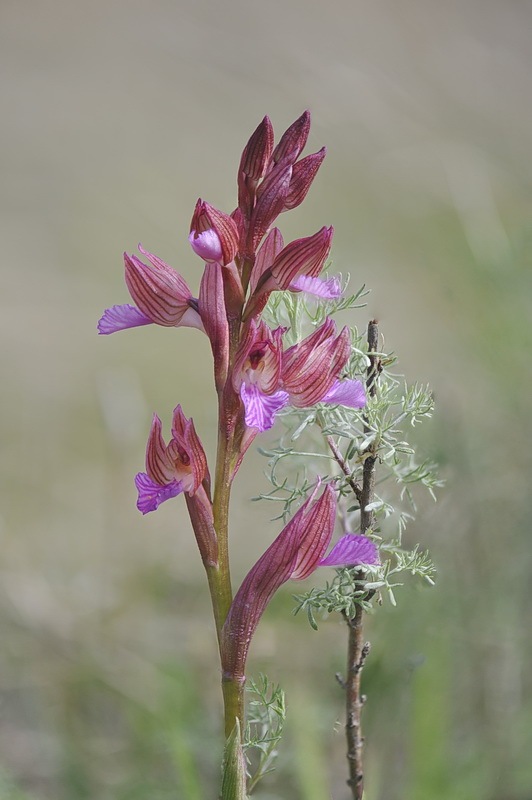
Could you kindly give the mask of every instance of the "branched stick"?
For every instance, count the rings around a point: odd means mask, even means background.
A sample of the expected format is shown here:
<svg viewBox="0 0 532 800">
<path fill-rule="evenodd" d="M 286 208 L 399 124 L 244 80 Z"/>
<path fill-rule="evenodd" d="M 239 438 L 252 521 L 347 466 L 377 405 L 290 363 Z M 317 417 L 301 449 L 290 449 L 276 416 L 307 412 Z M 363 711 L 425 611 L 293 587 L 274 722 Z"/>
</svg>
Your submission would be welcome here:
<svg viewBox="0 0 532 800">
<path fill-rule="evenodd" d="M 345 684 L 346 698 L 346 722 L 347 756 L 349 768 L 348 786 L 350 786 L 353 800 L 362 800 L 364 780 L 363 765 L 363 739 L 361 727 L 361 715 L 364 698 L 361 693 L 361 673 L 370 648 L 369 642 L 363 643 L 363 608 L 357 603 L 354 618 L 349 618 L 344 614 L 349 631 L 347 669 Z M 361 531 L 364 535 L 374 524 L 374 511 L 365 509 L 372 503 L 374 495 L 376 454 L 375 445 L 371 444 L 364 452 L 362 487 L 355 494 L 360 503 Z M 380 359 L 377 354 L 378 344 L 378 321 L 372 320 L 368 326 L 368 354 L 370 362 L 367 370 L 366 385 L 368 396 L 373 397 L 376 391 L 376 382 L 382 368 Z M 367 423 L 364 431 L 369 432 Z"/>
</svg>

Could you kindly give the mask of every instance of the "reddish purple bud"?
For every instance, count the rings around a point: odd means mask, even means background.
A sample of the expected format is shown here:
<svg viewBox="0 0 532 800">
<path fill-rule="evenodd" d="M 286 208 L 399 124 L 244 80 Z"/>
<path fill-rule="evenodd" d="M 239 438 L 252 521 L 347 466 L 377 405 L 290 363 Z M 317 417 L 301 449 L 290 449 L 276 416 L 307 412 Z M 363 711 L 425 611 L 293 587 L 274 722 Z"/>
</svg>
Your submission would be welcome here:
<svg viewBox="0 0 532 800">
<path fill-rule="evenodd" d="M 239 235 L 237 226 L 233 219 L 228 215 L 212 206 L 206 202 L 199 199 L 196 204 L 190 227 L 191 234 L 189 240 L 194 250 L 206 261 L 218 261 L 224 265 L 232 261 L 238 251 Z"/>
<path fill-rule="evenodd" d="M 278 163 L 264 179 L 257 190 L 257 200 L 251 216 L 250 225 L 250 240 L 248 237 L 248 250 L 253 253 L 274 220 L 282 211 L 289 188 L 292 172 L 292 163 L 288 157 Z"/>
<path fill-rule="evenodd" d="M 279 142 L 275 148 L 272 155 L 272 160 L 276 163 L 287 156 L 292 154 L 295 161 L 304 148 L 307 140 L 310 129 L 310 112 L 306 109 L 301 116 L 292 123 L 282 136 Z"/>
<path fill-rule="evenodd" d="M 243 151 L 239 168 L 239 174 L 257 181 L 265 175 L 272 153 L 274 138 L 273 128 L 269 117 L 265 116 L 252 135 Z"/>
<path fill-rule="evenodd" d="M 348 328 L 344 327 L 338 336 L 334 338 L 335 328 L 333 321 L 328 318 L 321 327 L 301 342 L 288 349 L 283 355 L 282 380 L 282 387 L 289 392 L 291 404 L 297 407 L 307 407 L 323 400 L 334 385 L 350 354 L 350 336 Z"/>
<path fill-rule="evenodd" d="M 191 310 L 190 301 L 192 297 L 190 290 L 184 279 L 174 270 L 162 260 L 142 249 L 139 244 L 139 248 L 149 261 L 149 265 L 145 264 L 135 256 L 124 253 L 125 267 L 125 279 L 130 293 L 140 311 L 157 324 L 168 327 L 172 327 L 182 324 L 184 315 Z"/>
<path fill-rule="evenodd" d="M 301 204 L 305 198 L 326 154 L 326 149 L 324 146 L 321 150 L 302 159 L 294 164 L 292 176 L 288 192 L 285 201 L 284 210 L 290 210 L 295 208 Z"/>
</svg>

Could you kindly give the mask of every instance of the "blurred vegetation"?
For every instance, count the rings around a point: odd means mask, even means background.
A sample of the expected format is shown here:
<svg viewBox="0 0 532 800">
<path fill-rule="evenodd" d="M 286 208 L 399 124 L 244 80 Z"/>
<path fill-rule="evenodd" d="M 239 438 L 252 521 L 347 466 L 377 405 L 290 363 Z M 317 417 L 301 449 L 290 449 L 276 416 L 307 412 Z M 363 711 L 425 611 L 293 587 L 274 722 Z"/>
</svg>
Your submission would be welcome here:
<svg viewBox="0 0 532 800">
<path fill-rule="evenodd" d="M 136 511 L 132 477 L 142 466 L 150 415 L 155 409 L 167 420 L 177 401 L 190 411 L 212 454 L 214 435 L 208 346 L 196 332 L 141 329 L 103 339 L 94 333 L 102 308 L 128 300 L 121 273 L 121 252 L 141 242 L 181 270 L 195 291 L 199 274 L 185 237 L 197 195 L 229 211 L 234 205 L 236 165 L 245 139 L 266 112 L 279 132 L 307 106 L 313 111 L 312 150 L 327 143 L 329 154 L 306 205 L 282 229 L 289 239 L 335 223 L 334 266 L 373 289 L 357 325 L 376 315 L 409 380 L 430 381 L 436 393 L 437 415 L 419 431 L 420 447 L 439 461 L 449 482 L 436 506 L 426 503 L 407 539 L 429 547 L 440 572 L 435 590 L 405 590 L 396 609 L 384 606 L 367 627 L 373 648 L 365 670 L 368 800 L 528 800 L 532 799 L 531 596 L 531 342 L 532 294 L 530 200 L 532 122 L 528 3 L 474 0 L 442 4 L 432 0 L 311 3 L 177 2 L 4 2 L 0 11 L 3 180 L 0 201 L 2 231 L 0 481 L 0 799 L 5 800 L 118 800 L 215 797 L 221 756 L 218 669 L 201 570 L 182 504 L 175 502 L 142 520 Z M 290 587 L 276 597 L 257 633 L 249 666 L 287 689 L 287 743 L 276 772 L 257 789 L 257 800 L 346 798 L 341 694 L 333 678 L 344 662 L 345 630 L 332 619 L 311 632 L 302 616 L 293 619 Z M 278 530 L 249 498 L 261 489 L 263 461 L 253 454 L 236 487 L 234 513 L 235 580 L 241 576 Z"/>
</svg>

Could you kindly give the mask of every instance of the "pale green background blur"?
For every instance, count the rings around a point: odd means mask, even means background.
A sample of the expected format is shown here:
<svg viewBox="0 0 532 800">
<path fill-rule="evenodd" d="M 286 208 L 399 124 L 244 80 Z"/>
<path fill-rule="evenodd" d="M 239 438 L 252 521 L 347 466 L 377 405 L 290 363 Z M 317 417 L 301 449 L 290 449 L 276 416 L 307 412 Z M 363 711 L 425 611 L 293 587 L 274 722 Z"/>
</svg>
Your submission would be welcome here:
<svg viewBox="0 0 532 800">
<path fill-rule="evenodd" d="M 397 610 L 384 607 L 368 626 L 373 649 L 366 671 L 367 799 L 375 800 L 532 800 L 532 782 L 530 455 L 531 320 L 532 6 L 517 0 L 427 0 L 226 2 L 2 0 L 0 11 L 1 295 L 0 540 L 0 797 L 4 800 L 197 800 L 215 797 L 220 755 L 218 669 L 200 561 L 179 500 L 142 519 L 136 510 L 133 474 L 142 467 L 147 430 L 154 409 L 167 419 L 177 401 L 192 414 L 211 454 L 215 433 L 208 343 L 196 331 L 147 328 L 98 338 L 95 324 L 104 307 L 129 300 L 122 278 L 122 250 L 134 250 L 138 241 L 180 270 L 196 292 L 201 265 L 185 241 L 193 205 L 199 195 L 229 212 L 235 205 L 235 172 L 244 142 L 266 112 L 279 134 L 307 106 L 314 117 L 308 153 L 327 144 L 328 156 L 304 207 L 280 220 L 287 238 L 311 234 L 323 225 L 335 224 L 334 265 L 374 291 L 353 322 L 361 327 L 375 315 L 409 379 L 433 384 L 438 415 L 419 432 L 420 447 L 439 460 L 449 483 L 437 506 L 425 503 L 408 539 L 429 546 L 440 571 L 435 591 L 405 590 Z M 332 620 L 313 633 L 302 618 L 291 618 L 291 588 L 279 595 L 262 623 L 252 650 L 250 671 L 264 670 L 287 688 L 290 719 L 283 759 L 258 799 L 346 800 L 341 694 L 333 678 L 344 662 L 345 630 Z M 234 535 L 235 576 L 240 577 L 279 530 L 249 497 L 266 486 L 261 458 L 253 455 L 235 488 Z"/>
</svg>

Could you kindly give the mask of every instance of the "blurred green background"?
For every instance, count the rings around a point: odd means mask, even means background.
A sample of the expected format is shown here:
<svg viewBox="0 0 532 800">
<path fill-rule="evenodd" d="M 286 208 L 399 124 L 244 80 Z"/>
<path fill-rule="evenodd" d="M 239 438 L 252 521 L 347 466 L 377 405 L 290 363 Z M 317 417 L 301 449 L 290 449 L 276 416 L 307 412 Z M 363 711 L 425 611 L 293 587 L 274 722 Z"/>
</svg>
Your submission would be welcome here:
<svg viewBox="0 0 532 800">
<path fill-rule="evenodd" d="M 178 401 L 193 418 L 212 456 L 214 440 L 213 396 L 208 345 L 196 331 L 145 328 L 103 339 L 94 328 L 103 307 L 127 301 L 121 254 L 141 243 L 180 270 L 196 291 L 200 265 L 185 241 L 193 206 L 199 195 L 229 212 L 235 205 L 235 173 L 242 147 L 265 112 L 279 133 L 307 106 L 314 114 L 309 153 L 327 144 L 328 157 L 304 206 L 280 220 L 286 239 L 310 234 L 323 225 L 335 224 L 334 265 L 373 289 L 367 307 L 352 321 L 361 327 L 374 315 L 409 379 L 433 384 L 438 414 L 419 432 L 419 446 L 439 460 L 448 483 L 437 506 L 427 503 L 407 538 L 429 547 L 440 570 L 436 590 L 404 589 L 397 610 L 385 606 L 367 625 L 373 648 L 366 671 L 367 800 L 532 800 L 532 768 L 530 476 L 531 212 L 532 138 L 530 4 L 516 0 L 309 1 L 119 0 L 3 0 L 0 6 L 1 303 L 0 532 L 0 799 L 5 800 L 197 800 L 215 797 L 220 758 L 218 668 L 202 572 L 182 503 L 176 501 L 143 519 L 136 510 L 133 476 L 141 467 L 152 410 L 167 419 Z M 269 608 L 252 648 L 250 671 L 264 670 L 288 690 L 289 724 L 280 768 L 256 794 L 261 799 L 346 800 L 342 698 L 333 678 L 344 662 L 345 634 L 341 623 L 330 620 L 313 633 L 302 618 L 293 618 L 290 586 Z M 279 529 L 249 497 L 266 487 L 261 457 L 253 454 L 234 488 L 234 576 L 241 577 Z"/>
</svg>

